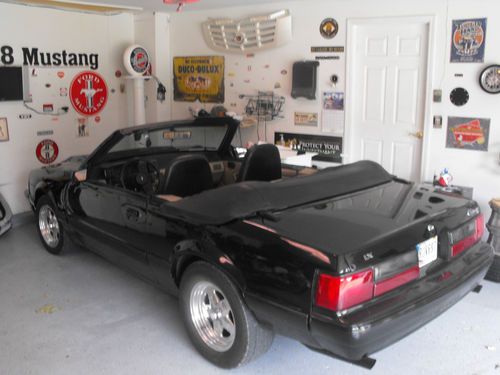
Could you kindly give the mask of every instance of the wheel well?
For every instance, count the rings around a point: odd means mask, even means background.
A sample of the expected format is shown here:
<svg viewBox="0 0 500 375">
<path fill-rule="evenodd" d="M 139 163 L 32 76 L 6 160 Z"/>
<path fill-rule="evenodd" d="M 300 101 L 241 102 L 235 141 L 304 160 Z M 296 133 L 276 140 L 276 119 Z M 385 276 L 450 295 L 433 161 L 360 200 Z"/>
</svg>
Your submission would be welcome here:
<svg viewBox="0 0 500 375">
<path fill-rule="evenodd" d="M 42 189 L 40 188 L 38 189 L 37 189 L 35 193 L 34 206 L 36 207 L 40 198 L 47 193 Z"/>
<path fill-rule="evenodd" d="M 176 263 L 175 265 L 175 269 L 173 269 L 173 274 L 175 282 L 175 283 L 178 287 L 182 278 L 182 276 L 186 269 L 192 264 L 198 261 L 204 261 L 204 259 L 200 257 L 192 255 L 185 255 L 179 259 Z"/>
</svg>

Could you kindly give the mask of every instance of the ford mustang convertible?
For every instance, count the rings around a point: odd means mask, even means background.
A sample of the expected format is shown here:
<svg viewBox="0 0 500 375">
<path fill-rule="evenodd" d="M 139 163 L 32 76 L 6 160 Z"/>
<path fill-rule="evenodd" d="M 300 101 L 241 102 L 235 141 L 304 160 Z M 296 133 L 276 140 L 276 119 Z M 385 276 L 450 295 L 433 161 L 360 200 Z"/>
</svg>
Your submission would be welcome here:
<svg viewBox="0 0 500 375">
<path fill-rule="evenodd" d="M 482 280 L 493 259 L 492 247 L 482 242 L 484 218 L 475 202 L 456 195 L 435 191 L 432 186 L 412 183 L 393 176 L 376 163 L 366 161 L 320 170 L 282 165 L 278 149 L 268 144 L 253 146 L 243 155 L 238 122 L 231 118 L 201 118 L 191 121 L 178 121 L 116 130 L 90 155 L 73 157 L 60 164 L 33 171 L 29 177 L 28 196 L 37 218 L 37 225 L 43 246 L 51 253 L 59 254 L 68 238 L 179 297 L 180 310 L 188 333 L 196 349 L 207 359 L 220 367 L 231 368 L 248 362 L 268 349 L 275 333 L 288 336 L 317 351 L 370 368 L 376 362 L 370 355 L 404 337 L 439 315 L 471 291 L 478 291 Z"/>
</svg>

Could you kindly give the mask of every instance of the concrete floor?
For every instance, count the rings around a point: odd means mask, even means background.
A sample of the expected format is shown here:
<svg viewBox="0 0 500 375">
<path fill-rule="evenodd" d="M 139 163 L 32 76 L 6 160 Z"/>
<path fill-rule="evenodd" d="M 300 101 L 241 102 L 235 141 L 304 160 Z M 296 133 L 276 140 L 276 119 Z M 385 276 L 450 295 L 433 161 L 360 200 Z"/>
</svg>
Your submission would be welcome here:
<svg viewBox="0 0 500 375">
<path fill-rule="evenodd" d="M 0 374 L 210 374 L 229 373 L 213 366 L 200 357 L 191 345 L 182 325 L 176 300 L 89 252 L 70 246 L 63 256 L 51 256 L 40 245 L 33 223 L 16 228 L 0 239 Z M 234 374 L 380 374 L 500 374 L 500 285 L 485 281 L 481 294 L 470 294 L 462 301 L 428 325 L 396 344 L 374 355 L 378 361 L 374 369 L 370 371 L 310 351 L 300 344 L 287 338 L 277 337 L 269 352 L 254 362 L 240 369 L 234 370 Z"/>
</svg>

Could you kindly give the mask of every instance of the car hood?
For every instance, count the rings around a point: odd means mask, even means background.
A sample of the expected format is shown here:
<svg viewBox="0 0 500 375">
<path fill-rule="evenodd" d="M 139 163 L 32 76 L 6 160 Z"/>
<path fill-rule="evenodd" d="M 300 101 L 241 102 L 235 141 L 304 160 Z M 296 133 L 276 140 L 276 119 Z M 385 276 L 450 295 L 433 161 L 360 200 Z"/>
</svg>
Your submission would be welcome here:
<svg viewBox="0 0 500 375">
<path fill-rule="evenodd" d="M 37 182 L 41 180 L 60 181 L 66 181 L 70 179 L 73 172 L 77 171 L 87 159 L 87 155 L 79 155 L 77 156 L 72 156 L 60 163 L 40 168 L 33 171 L 30 176 L 30 185 L 34 186 Z"/>
<path fill-rule="evenodd" d="M 273 219 L 263 219 L 263 224 L 277 233 L 299 243 L 310 246 L 330 255 L 341 255 L 373 248 L 380 244 L 386 247 L 393 244 L 399 247 L 411 246 L 422 241 L 428 224 L 433 223 L 438 231 L 447 230 L 466 220 L 472 209 L 477 209 L 477 204 L 460 196 L 438 192 L 430 185 L 417 185 L 396 180 L 386 184 L 363 191 L 334 199 L 275 213 Z"/>
</svg>

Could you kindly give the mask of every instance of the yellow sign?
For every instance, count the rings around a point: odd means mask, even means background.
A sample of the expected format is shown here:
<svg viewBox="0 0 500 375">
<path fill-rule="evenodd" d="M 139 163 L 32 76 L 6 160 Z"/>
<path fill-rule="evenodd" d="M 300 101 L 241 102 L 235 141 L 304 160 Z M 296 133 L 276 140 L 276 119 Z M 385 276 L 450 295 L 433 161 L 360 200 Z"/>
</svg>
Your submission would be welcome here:
<svg viewBox="0 0 500 375">
<path fill-rule="evenodd" d="M 197 100 L 201 102 L 224 103 L 224 56 L 193 56 L 191 57 L 174 57 L 174 61 L 173 65 L 174 71 L 174 101 L 182 101 L 193 102 Z"/>
</svg>

